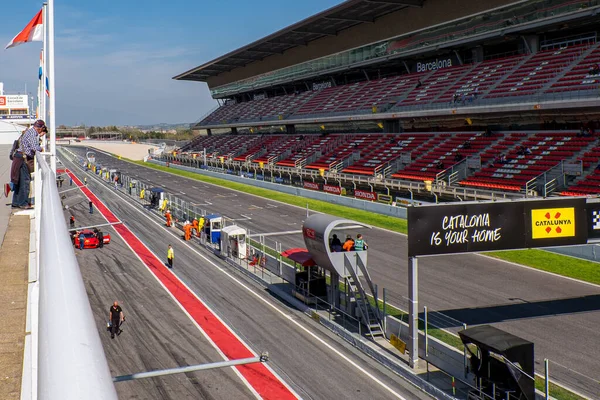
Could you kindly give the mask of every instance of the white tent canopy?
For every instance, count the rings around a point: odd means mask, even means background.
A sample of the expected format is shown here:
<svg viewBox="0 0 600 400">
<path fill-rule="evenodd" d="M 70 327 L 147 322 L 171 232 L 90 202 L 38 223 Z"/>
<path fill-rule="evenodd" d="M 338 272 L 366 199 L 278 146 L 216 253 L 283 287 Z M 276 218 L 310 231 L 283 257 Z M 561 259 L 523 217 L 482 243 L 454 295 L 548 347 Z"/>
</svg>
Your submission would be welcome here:
<svg viewBox="0 0 600 400">
<path fill-rule="evenodd" d="M 5 144 L 13 144 L 14 140 L 16 140 L 20 135 L 22 131 L 26 129 L 26 127 L 15 123 L 6 122 L 0 120 L 0 145 Z"/>
</svg>

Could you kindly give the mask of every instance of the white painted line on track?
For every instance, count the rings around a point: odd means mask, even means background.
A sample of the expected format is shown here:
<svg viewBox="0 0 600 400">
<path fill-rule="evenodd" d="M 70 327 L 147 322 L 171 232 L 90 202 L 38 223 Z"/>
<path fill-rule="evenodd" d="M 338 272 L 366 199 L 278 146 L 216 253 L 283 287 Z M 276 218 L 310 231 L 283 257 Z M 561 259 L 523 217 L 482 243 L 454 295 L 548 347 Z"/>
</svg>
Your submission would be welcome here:
<svg viewBox="0 0 600 400">
<path fill-rule="evenodd" d="M 247 291 L 252 295 L 282 316 L 314 339 L 346 362 L 357 370 L 362 373 L 391 394 L 401 400 L 408 400 L 375 376 L 328 343 L 295 320 L 294 317 L 289 315 L 265 298 L 221 267 L 216 264 L 186 242 L 180 243 L 187 247 L 201 258 Z M 123 202 L 153 223 L 162 227 L 162 224 L 158 222 L 114 192 L 108 191 L 123 200 Z M 267 364 L 264 365 L 290 390 L 295 393 L 281 377 Z M 181 237 L 170 231 L 164 231 L 167 233 L 180 241 Z M 240 375 L 243 381 L 248 385 L 247 381 Z M 189 318 L 193 320 L 188 313 Z M 188 289 L 193 293 L 192 289 Z M 220 319 L 218 315 L 214 315 Z M 237 335 L 232 331 L 233 335 Z M 201 328 L 196 324 L 201 331 Z"/>
<path fill-rule="evenodd" d="M 297 234 L 302 233 L 302 230 L 292 230 L 288 231 L 273 232 L 263 233 L 258 233 L 250 235 L 249 236 L 253 237 L 257 237 L 264 236 L 262 237 L 271 236 L 276 236 L 293 234 Z"/>
</svg>

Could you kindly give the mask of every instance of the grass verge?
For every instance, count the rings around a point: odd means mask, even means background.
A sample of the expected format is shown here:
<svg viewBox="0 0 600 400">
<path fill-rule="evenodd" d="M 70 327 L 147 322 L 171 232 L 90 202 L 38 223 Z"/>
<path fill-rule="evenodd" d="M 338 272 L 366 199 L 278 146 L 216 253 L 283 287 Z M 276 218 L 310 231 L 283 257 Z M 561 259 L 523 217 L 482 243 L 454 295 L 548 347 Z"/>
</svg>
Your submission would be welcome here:
<svg viewBox="0 0 600 400">
<path fill-rule="evenodd" d="M 402 233 L 407 233 L 407 221 L 402 219 L 368 212 L 344 206 L 332 204 L 322 201 L 305 198 L 275 191 L 256 187 L 251 185 L 243 184 L 190 172 L 139 161 L 128 160 L 128 161 L 139 165 L 209 183 L 221 186 L 296 206 L 303 207 L 308 206 L 310 210 L 337 216 Z"/>
<path fill-rule="evenodd" d="M 536 249 L 527 249 L 527 250 L 492 252 L 486 254 L 492 257 L 532 267 L 541 270 L 554 273 L 592 283 L 600 284 L 600 264 L 572 257 L 565 256 L 542 250 Z"/>
</svg>

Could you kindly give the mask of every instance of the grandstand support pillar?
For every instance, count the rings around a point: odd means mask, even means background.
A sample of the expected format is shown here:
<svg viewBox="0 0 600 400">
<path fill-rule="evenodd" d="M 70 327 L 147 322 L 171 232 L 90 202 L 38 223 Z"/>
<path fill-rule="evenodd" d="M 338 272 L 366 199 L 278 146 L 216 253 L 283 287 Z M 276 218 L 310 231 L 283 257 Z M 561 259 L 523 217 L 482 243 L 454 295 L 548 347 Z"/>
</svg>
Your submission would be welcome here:
<svg viewBox="0 0 600 400">
<path fill-rule="evenodd" d="M 284 127 L 286 127 L 286 133 L 289 134 L 293 135 L 297 133 L 296 132 L 295 125 L 293 124 L 288 124 Z"/>
<path fill-rule="evenodd" d="M 384 120 L 383 123 L 383 131 L 386 133 L 400 133 L 400 121 L 398 120 Z"/>
<path fill-rule="evenodd" d="M 472 59 L 474 63 L 481 62 L 484 60 L 484 56 L 483 47 L 481 46 L 477 46 L 471 49 L 472 56 Z"/>
<path fill-rule="evenodd" d="M 526 47 L 530 53 L 535 54 L 540 50 L 539 41 L 539 36 L 535 35 L 530 35 L 526 36 L 522 36 L 522 38 Z"/>
<path fill-rule="evenodd" d="M 409 290 L 409 341 L 408 345 L 409 353 L 409 364 L 411 368 L 418 368 L 419 355 L 418 340 L 418 262 L 416 257 L 409 257 L 409 280 L 408 284 Z"/>
<path fill-rule="evenodd" d="M 403 61 L 403 64 L 408 74 L 409 73 L 410 75 L 411 71 L 407 63 L 405 62 L 407 61 Z"/>
<path fill-rule="evenodd" d="M 367 81 L 370 81 L 370 79 L 366 71 L 367 70 L 362 69 L 364 70 L 362 70 L 365 76 Z"/>
<path fill-rule="evenodd" d="M 462 58 L 459 53 L 455 50 L 453 51 L 461 66 L 462 65 L 464 64 Z"/>
</svg>

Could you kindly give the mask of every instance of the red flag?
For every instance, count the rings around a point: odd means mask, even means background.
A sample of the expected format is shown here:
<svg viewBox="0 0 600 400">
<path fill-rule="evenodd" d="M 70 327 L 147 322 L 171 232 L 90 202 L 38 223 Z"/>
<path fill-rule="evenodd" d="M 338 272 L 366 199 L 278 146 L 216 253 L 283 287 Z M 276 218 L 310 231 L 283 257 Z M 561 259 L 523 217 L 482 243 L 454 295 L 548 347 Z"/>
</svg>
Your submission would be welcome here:
<svg viewBox="0 0 600 400">
<path fill-rule="evenodd" d="M 27 25 L 22 31 L 18 33 L 6 47 L 5 49 L 11 48 L 27 42 L 36 41 L 43 41 L 43 14 L 41 9 L 36 15 Z"/>
</svg>

